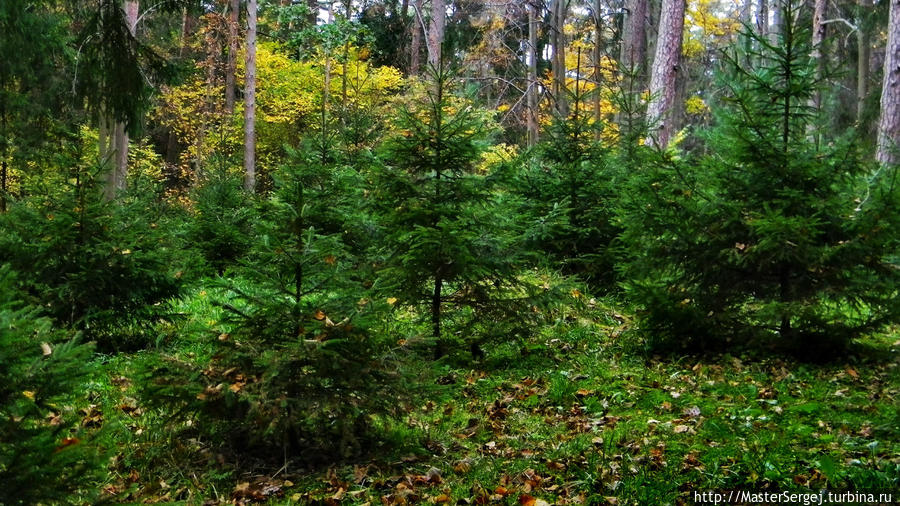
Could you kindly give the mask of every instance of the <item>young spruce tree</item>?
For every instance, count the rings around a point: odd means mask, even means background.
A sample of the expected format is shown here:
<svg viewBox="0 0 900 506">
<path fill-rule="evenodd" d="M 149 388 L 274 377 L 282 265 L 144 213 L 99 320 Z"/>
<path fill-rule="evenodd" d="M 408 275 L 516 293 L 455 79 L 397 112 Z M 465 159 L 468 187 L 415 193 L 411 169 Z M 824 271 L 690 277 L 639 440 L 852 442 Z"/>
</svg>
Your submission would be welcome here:
<svg viewBox="0 0 900 506">
<path fill-rule="evenodd" d="M 613 223 L 614 203 L 621 173 L 611 162 L 611 152 L 597 138 L 604 126 L 593 121 L 593 112 L 585 108 L 592 95 L 601 91 L 600 86 L 588 92 L 576 81 L 575 91 L 567 91 L 572 110 L 568 117 L 556 117 L 549 127 L 544 140 L 537 146 L 535 155 L 516 176 L 517 193 L 523 198 L 524 210 L 527 221 L 528 250 L 544 252 L 567 273 L 578 275 L 598 287 L 608 287 L 614 279 L 614 264 L 610 246 L 619 231 Z"/>
<path fill-rule="evenodd" d="M 40 316 L 38 308 L 25 305 L 19 299 L 14 276 L 8 265 L 0 268 L 0 484 L 0 505 L 71 503 L 79 492 L 91 487 L 92 474 L 100 470 L 102 464 L 97 449 L 78 429 L 79 416 L 71 403 L 87 374 L 86 365 L 93 351 L 90 346 L 77 343 L 70 335 L 52 329 L 50 320 Z"/>
<path fill-rule="evenodd" d="M 434 355 L 438 358 L 448 353 L 454 331 L 470 336 L 477 334 L 476 327 L 509 320 L 501 315 L 518 296 L 526 296 L 514 275 L 514 258 L 492 190 L 496 181 L 494 175 L 478 173 L 476 165 L 488 139 L 487 116 L 463 98 L 454 94 L 450 72 L 444 68 L 432 71 L 423 102 L 398 111 L 397 133 L 383 145 L 382 155 L 387 164 L 378 174 L 374 198 L 385 234 L 385 258 L 378 280 L 381 291 L 398 302 L 426 310 L 435 344 Z M 476 358 L 483 354 L 474 336 L 467 343 Z"/>
<path fill-rule="evenodd" d="M 716 112 L 717 126 L 708 134 L 712 154 L 697 161 L 684 161 L 671 151 L 636 176 L 625 206 L 623 242 L 630 257 L 624 267 L 627 292 L 643 307 L 642 326 L 654 345 L 703 347 L 726 342 L 722 339 L 775 336 L 778 343 L 809 355 L 835 353 L 861 332 L 875 329 L 900 317 L 900 266 L 888 255 L 897 248 L 900 216 L 896 169 L 886 168 L 876 172 L 859 148 L 841 138 L 816 143 L 820 112 L 809 107 L 811 95 L 821 87 L 808 46 L 809 34 L 799 28 L 795 11 L 784 14 L 782 37 L 776 46 L 765 37 L 753 34 L 753 52 L 748 59 L 734 50 L 726 54 L 721 84 L 726 93 Z"/>
<path fill-rule="evenodd" d="M 400 375 L 387 341 L 370 330 L 377 309 L 363 287 L 358 262 L 343 238 L 359 218 L 360 176 L 353 168 L 337 164 L 319 139 L 289 153 L 290 163 L 273 173 L 274 192 L 262 205 L 251 248 L 240 268 L 230 271 L 235 277 L 222 283 L 225 294 L 219 301 L 227 313 L 226 323 L 234 330 L 218 335 L 216 353 L 201 373 L 192 365 L 172 359 L 146 373 L 153 375 L 143 395 L 151 403 L 178 407 L 179 412 L 195 414 L 208 434 L 238 451 L 282 449 L 275 454 L 315 461 L 336 461 L 360 452 L 376 418 L 388 417 L 400 410 Z"/>
</svg>

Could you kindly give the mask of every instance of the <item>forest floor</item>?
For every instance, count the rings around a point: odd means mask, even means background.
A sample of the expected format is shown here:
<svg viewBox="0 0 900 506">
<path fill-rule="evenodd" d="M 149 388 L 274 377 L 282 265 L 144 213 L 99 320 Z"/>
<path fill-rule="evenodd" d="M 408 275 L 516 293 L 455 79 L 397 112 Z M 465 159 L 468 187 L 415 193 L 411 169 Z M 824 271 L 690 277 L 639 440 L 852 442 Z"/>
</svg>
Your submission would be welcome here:
<svg viewBox="0 0 900 506">
<path fill-rule="evenodd" d="M 385 445 L 372 456 L 306 471 L 289 458 L 281 469 L 248 465 L 210 451 L 201 440 L 174 441 L 158 429 L 159 414 L 145 412 L 134 397 L 129 380 L 131 357 L 117 357 L 102 364 L 95 413 L 85 413 L 114 424 L 128 436 L 118 436 L 119 451 L 103 493 L 112 502 L 332 504 L 694 504 L 701 492 L 780 492 L 814 493 L 826 489 L 900 493 L 900 331 L 872 336 L 854 344 L 853 352 L 836 363 L 809 364 L 772 356 L 645 357 L 626 343 L 630 317 L 600 306 L 574 311 L 538 332 L 530 341 L 502 343 L 489 349 L 485 360 L 429 363 L 436 393 L 410 410 L 404 420 L 385 427 Z"/>
</svg>

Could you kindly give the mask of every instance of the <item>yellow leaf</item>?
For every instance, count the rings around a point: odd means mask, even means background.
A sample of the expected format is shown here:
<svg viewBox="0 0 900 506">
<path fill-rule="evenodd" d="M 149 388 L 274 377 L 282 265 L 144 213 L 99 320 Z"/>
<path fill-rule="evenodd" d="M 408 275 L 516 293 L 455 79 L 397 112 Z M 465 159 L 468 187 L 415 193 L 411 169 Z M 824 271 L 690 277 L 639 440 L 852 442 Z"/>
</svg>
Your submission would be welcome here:
<svg viewBox="0 0 900 506">
<path fill-rule="evenodd" d="M 24 391 L 23 390 L 22 394 L 29 399 L 33 401 L 35 397 L 35 393 L 32 391 L 26 391 L 28 390 Z"/>
<path fill-rule="evenodd" d="M 394 305 L 398 300 L 397 298 L 393 297 L 388 297 L 386 300 L 386 302 L 390 305 Z"/>
</svg>

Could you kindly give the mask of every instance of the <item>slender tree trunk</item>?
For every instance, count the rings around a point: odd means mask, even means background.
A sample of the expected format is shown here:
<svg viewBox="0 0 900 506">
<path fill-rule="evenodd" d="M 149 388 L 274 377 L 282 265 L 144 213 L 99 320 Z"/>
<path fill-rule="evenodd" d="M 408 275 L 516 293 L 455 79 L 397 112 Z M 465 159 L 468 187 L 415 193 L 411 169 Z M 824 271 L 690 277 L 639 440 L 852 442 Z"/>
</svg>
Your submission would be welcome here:
<svg viewBox="0 0 900 506">
<path fill-rule="evenodd" d="M 772 11 L 772 22 L 769 28 L 768 36 L 771 43 L 776 45 L 782 29 L 784 10 L 787 0 L 773 0 L 770 8 Z"/>
<path fill-rule="evenodd" d="M 443 281 L 441 273 L 437 273 L 436 277 L 431 301 L 432 305 L 432 335 L 435 339 L 435 359 L 439 359 L 446 354 L 446 346 L 441 334 L 441 304 Z"/>
<path fill-rule="evenodd" d="M 565 58 L 566 46 L 566 38 L 564 30 L 567 13 L 567 0 L 556 0 L 551 3 L 553 11 L 551 14 L 552 24 L 551 35 L 553 56 L 552 56 L 554 96 L 557 112 L 561 117 L 568 117 L 568 106 L 566 94 L 566 62 Z"/>
<path fill-rule="evenodd" d="M 871 10 L 872 4 L 871 0 L 858 0 L 859 15 L 857 17 L 857 55 L 858 59 L 857 66 L 857 122 L 860 128 L 862 127 L 866 99 L 868 95 L 868 91 L 870 53 L 870 31 L 867 25 L 867 14 Z"/>
<path fill-rule="evenodd" d="M 190 35 L 193 31 L 193 17 L 187 8 L 184 8 L 182 12 L 182 22 L 180 48 L 178 54 L 180 59 L 185 57 L 189 46 L 189 39 Z M 166 163 L 174 166 L 178 161 L 180 155 L 179 148 L 179 144 L 177 135 L 173 130 L 169 130 L 167 134 L 167 142 L 165 156 Z"/>
<path fill-rule="evenodd" d="M 408 14 L 409 4 L 409 0 L 402 0 L 400 7 L 400 12 L 399 16 L 405 22 L 409 22 L 407 21 L 409 18 Z"/>
<path fill-rule="evenodd" d="M 6 95 L 0 95 L 0 213 L 6 212 L 7 208 L 8 180 L 9 137 L 6 102 Z M 5 79 L 0 84 L 0 90 L 5 90 Z"/>
<path fill-rule="evenodd" d="M 757 7 L 756 30 L 759 35 L 763 37 L 767 37 L 769 32 L 769 7 L 768 0 L 759 0 Z"/>
<path fill-rule="evenodd" d="M 307 16 L 307 22 L 310 27 L 315 27 L 318 21 L 319 7 L 318 0 L 306 0 L 309 12 Z"/>
<path fill-rule="evenodd" d="M 623 27 L 622 52 L 620 59 L 627 72 L 636 80 L 635 87 L 642 87 L 644 83 L 644 74 L 646 65 L 648 0 L 627 0 L 626 17 Z"/>
<path fill-rule="evenodd" d="M 446 7 L 445 0 L 432 0 L 432 6 L 431 17 L 428 34 L 428 63 L 436 69 L 440 68 L 441 58 L 441 50 L 444 40 L 444 36 L 446 20 Z"/>
<path fill-rule="evenodd" d="M 884 73 L 881 101 L 881 114 L 878 133 L 878 144 L 876 156 L 877 160 L 884 164 L 896 164 L 900 159 L 897 152 L 900 147 L 900 0 L 890 0 L 889 8 L 888 37 L 885 56 Z"/>
<path fill-rule="evenodd" d="M 528 7 L 528 35 L 529 39 L 528 50 L 528 77 L 527 100 L 527 140 L 528 146 L 534 146 L 538 141 L 539 132 L 538 119 L 538 93 L 537 64 L 538 53 L 537 48 L 538 14 L 538 5 L 536 1 L 532 0 Z"/>
<path fill-rule="evenodd" d="M 255 106 L 256 84 L 256 58 L 257 0 L 248 0 L 247 8 L 248 14 L 248 21 L 246 47 L 245 91 L 244 96 L 245 105 L 244 112 L 244 165 L 245 175 L 244 188 L 249 192 L 254 192 L 256 185 L 255 147 Z"/>
<path fill-rule="evenodd" d="M 826 14 L 826 0 L 814 0 L 813 26 L 812 39 L 812 48 L 811 57 L 816 66 L 816 80 L 820 81 L 823 79 L 825 67 L 825 59 L 822 51 L 826 33 L 826 26 L 823 22 Z M 820 88 L 817 88 L 810 100 L 810 106 L 817 110 L 822 107 L 822 94 Z"/>
<path fill-rule="evenodd" d="M 100 152 L 103 163 L 106 167 L 106 175 L 104 187 L 104 197 L 108 200 L 113 200 L 118 193 L 126 188 L 127 179 L 128 137 L 124 123 L 112 121 L 109 117 L 104 119 L 109 126 L 106 149 L 103 148 L 101 139 L 101 148 Z M 125 0 L 123 4 L 124 18 L 132 37 L 135 36 L 139 10 L 139 0 Z"/>
<path fill-rule="evenodd" d="M 423 0 L 414 0 L 414 11 L 411 22 L 411 33 L 410 60 L 409 75 L 414 76 L 419 74 L 420 68 L 421 41 L 422 37 L 423 25 L 422 8 L 423 10 Z"/>
<path fill-rule="evenodd" d="M 343 51 L 342 74 L 342 107 L 346 109 L 348 96 L 347 89 L 347 80 L 349 53 L 350 44 L 348 39 L 344 45 Z M 347 23 L 352 19 L 352 0 L 345 0 L 344 5 L 344 12 Z"/>
<path fill-rule="evenodd" d="M 747 26 L 751 26 L 752 20 L 752 0 L 743 0 L 741 5 L 740 16 L 740 20 L 742 24 Z"/>
<path fill-rule="evenodd" d="M 648 125 L 657 132 L 647 137 L 645 144 L 665 148 L 675 128 L 673 114 L 677 92 L 676 81 L 679 69 L 683 38 L 683 31 L 685 8 L 685 0 L 663 0 L 659 26 L 659 35 L 651 74 L 650 89 L 650 101 L 647 112 Z"/>
<path fill-rule="evenodd" d="M 331 84 L 332 62 L 330 53 L 325 53 L 324 85 L 323 96 L 323 114 L 326 114 L 329 106 L 331 91 Z M 333 2 L 329 0 L 327 4 L 326 24 L 329 25 L 333 22 Z"/>
<path fill-rule="evenodd" d="M 602 0 L 595 0 L 594 7 L 595 39 L 593 47 L 593 57 L 594 73 L 593 77 L 595 89 L 593 96 L 594 118 L 595 128 L 595 138 L 599 140 L 601 132 L 599 128 L 602 119 L 601 106 L 601 98 L 600 89 L 602 77 L 601 44 L 602 46 Z"/>
<path fill-rule="evenodd" d="M 229 115 L 233 113 L 236 97 L 236 78 L 237 56 L 239 45 L 239 22 L 240 0 L 229 0 L 229 17 L 228 24 L 229 48 L 226 67 L 225 90 L 225 105 L 226 111 Z"/>
</svg>

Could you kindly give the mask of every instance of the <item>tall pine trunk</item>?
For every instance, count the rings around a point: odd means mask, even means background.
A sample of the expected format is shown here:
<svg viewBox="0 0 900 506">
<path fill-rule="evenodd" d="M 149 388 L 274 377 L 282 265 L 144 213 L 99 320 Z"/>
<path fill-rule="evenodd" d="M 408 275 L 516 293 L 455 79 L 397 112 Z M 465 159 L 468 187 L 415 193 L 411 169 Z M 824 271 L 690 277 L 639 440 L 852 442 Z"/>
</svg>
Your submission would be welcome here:
<svg viewBox="0 0 900 506">
<path fill-rule="evenodd" d="M 257 14 L 257 0 L 248 0 L 247 8 L 248 12 L 248 21 L 246 47 L 245 91 L 244 98 L 245 105 L 244 116 L 244 169 L 245 173 L 244 188 L 250 192 L 255 191 L 256 183 L 255 148 L 255 106 L 256 84 L 256 48 Z"/>
<path fill-rule="evenodd" d="M 440 68 L 441 56 L 441 50 L 444 40 L 444 36 L 446 20 L 446 9 L 445 0 L 432 0 L 432 6 L 431 17 L 428 34 L 428 63 L 436 69 Z"/>
<path fill-rule="evenodd" d="M 626 17 L 623 28 L 621 63 L 634 80 L 633 86 L 640 88 L 644 85 L 644 75 L 646 63 L 647 43 L 646 39 L 647 35 L 648 0 L 627 0 Z"/>
<path fill-rule="evenodd" d="M 877 160 L 885 164 L 894 164 L 900 161 L 897 150 L 900 146 L 900 0 L 890 0 L 889 8 L 888 37 L 886 49 L 884 68 L 884 75 L 881 100 L 881 114 L 878 133 L 878 144 L 876 156 Z"/>
<path fill-rule="evenodd" d="M 651 99 L 647 111 L 648 124 L 657 133 L 648 135 L 646 144 L 665 148 L 675 128 L 673 115 L 677 93 L 677 80 L 682 47 L 685 6 L 685 0 L 663 0 L 661 11 L 656 52 L 651 73 L 650 90 Z"/>
</svg>

